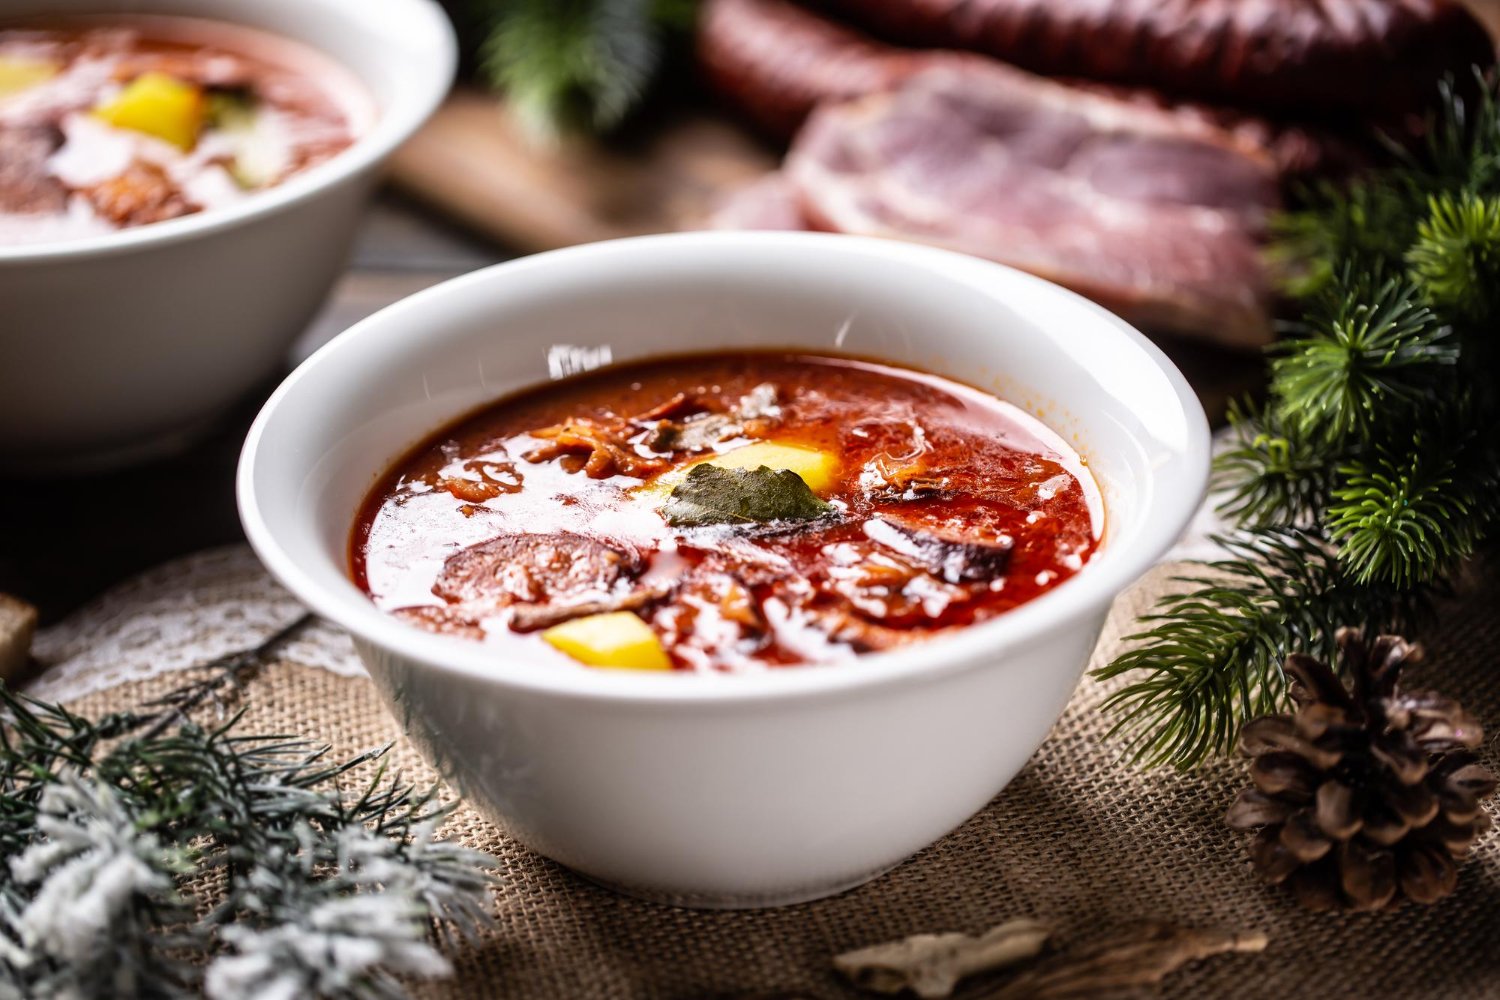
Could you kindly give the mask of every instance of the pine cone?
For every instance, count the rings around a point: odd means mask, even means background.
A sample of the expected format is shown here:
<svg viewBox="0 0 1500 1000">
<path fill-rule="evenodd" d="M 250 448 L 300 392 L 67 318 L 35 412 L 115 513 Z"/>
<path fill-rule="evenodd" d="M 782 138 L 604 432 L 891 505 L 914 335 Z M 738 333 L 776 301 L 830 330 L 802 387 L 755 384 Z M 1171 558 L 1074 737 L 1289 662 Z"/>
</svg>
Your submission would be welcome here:
<svg viewBox="0 0 1500 1000">
<path fill-rule="evenodd" d="M 1271 884 L 1287 883 L 1302 904 L 1313 910 L 1372 910 L 1395 904 L 1403 897 L 1427 905 L 1454 891 L 1458 863 L 1492 823 L 1479 804 L 1496 789 L 1496 779 L 1471 752 L 1483 740 L 1480 725 L 1456 702 L 1431 691 L 1402 691 L 1397 683 L 1403 666 L 1420 660 L 1421 648 L 1395 636 L 1381 636 L 1368 646 L 1357 630 L 1345 628 L 1337 634 L 1341 663 L 1353 686 L 1348 690 L 1329 666 L 1308 655 L 1292 654 L 1285 663 L 1296 713 L 1260 717 L 1244 725 L 1240 749 L 1251 758 L 1252 787 L 1243 790 L 1225 817 L 1234 829 L 1260 829 L 1248 848 L 1255 867 Z"/>
</svg>

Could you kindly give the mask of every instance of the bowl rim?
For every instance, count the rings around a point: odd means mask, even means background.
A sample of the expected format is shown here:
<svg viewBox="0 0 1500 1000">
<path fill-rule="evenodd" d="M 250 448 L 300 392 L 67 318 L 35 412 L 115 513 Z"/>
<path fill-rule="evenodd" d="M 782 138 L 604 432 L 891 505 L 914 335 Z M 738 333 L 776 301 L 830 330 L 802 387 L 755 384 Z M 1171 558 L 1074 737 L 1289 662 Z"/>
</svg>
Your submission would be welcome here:
<svg viewBox="0 0 1500 1000">
<path fill-rule="evenodd" d="M 382 0 L 378 3 L 329 0 L 298 0 L 302 4 L 315 4 L 348 21 L 373 23 L 399 18 L 411 27 L 402 40 L 425 44 L 429 50 L 421 58 L 385 59 L 386 68 L 403 76 L 396 101 L 379 111 L 372 126 L 347 149 L 269 189 L 257 192 L 236 204 L 218 207 L 178 218 L 91 236 L 28 244 L 0 245 L 0 266 L 108 256 L 173 244 L 236 227 L 300 204 L 380 163 L 422 126 L 446 96 L 457 72 L 458 42 L 452 25 L 435 0 Z M 326 50 L 317 40 L 282 32 L 284 36 L 312 48 L 360 79 L 360 74 Z M 202 12 L 162 15 L 217 20 L 277 35 L 279 33 L 213 14 L 207 1 Z M 130 13 L 152 15 L 150 0 L 131 8 Z"/>
<path fill-rule="evenodd" d="M 1171 548 L 1205 496 L 1209 473 L 1210 431 L 1200 402 L 1180 371 L 1145 335 L 1098 305 L 1045 279 L 963 254 L 899 241 L 821 233 L 745 232 L 697 232 L 622 238 L 540 253 L 474 271 L 409 296 L 348 328 L 304 361 L 271 395 L 248 432 L 237 468 L 236 492 L 241 522 L 249 542 L 268 571 L 309 609 L 373 647 L 441 672 L 466 676 L 501 687 L 589 701 L 741 706 L 932 681 L 956 671 L 1003 663 L 1003 652 L 1018 649 L 1103 610 Z M 1154 465 L 1151 507 L 1134 542 L 1106 548 L 1063 584 L 995 619 L 897 650 L 861 655 L 855 663 L 813 664 L 749 674 L 652 673 L 590 669 L 558 670 L 556 665 L 514 658 L 499 664 L 492 646 L 466 639 L 426 632 L 380 612 L 364 593 L 334 593 L 301 567 L 264 515 L 258 499 L 257 456 L 278 409 L 303 381 L 384 326 L 422 324 L 428 343 L 433 333 L 431 307 L 491 283 L 521 281 L 535 268 L 584 267 L 610 256 L 645 257 L 635 251 L 662 243 L 686 247 L 740 245 L 749 253 L 775 254 L 785 249 L 814 247 L 831 254 L 871 255 L 939 270 L 988 268 L 1087 310 L 1142 352 L 1171 384 L 1183 424 L 1183 446 L 1170 463 Z"/>
</svg>

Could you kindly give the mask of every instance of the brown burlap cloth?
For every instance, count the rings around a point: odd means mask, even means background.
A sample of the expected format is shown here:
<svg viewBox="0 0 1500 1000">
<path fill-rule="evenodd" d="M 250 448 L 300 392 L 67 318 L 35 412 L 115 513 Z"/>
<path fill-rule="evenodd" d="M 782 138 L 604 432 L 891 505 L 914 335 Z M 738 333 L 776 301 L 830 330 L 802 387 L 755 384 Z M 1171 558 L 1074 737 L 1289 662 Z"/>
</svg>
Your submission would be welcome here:
<svg viewBox="0 0 1500 1000">
<path fill-rule="evenodd" d="M 504 838 L 469 809 L 459 810 L 446 832 L 500 857 L 494 926 L 481 941 L 451 955 L 458 974 L 448 982 L 418 986 L 418 996 L 561 998 L 701 997 L 770 991 L 831 998 L 855 995 L 830 971 L 831 954 L 922 931 L 979 931 L 1010 917 L 1030 915 L 1055 923 L 1060 942 L 1079 942 L 1149 919 L 1266 932 L 1271 942 L 1263 954 L 1222 956 L 1175 974 L 1161 994 L 1176 997 L 1394 997 L 1500 998 L 1500 837 L 1492 831 L 1462 868 L 1459 892 L 1435 906 L 1373 915 L 1331 916 L 1304 914 L 1283 894 L 1260 885 L 1249 866 L 1242 837 L 1223 827 L 1222 814 L 1244 780 L 1240 762 L 1221 762 L 1191 774 L 1139 771 L 1120 761 L 1120 746 L 1105 739 L 1109 721 L 1097 710 L 1108 689 L 1087 678 L 1045 744 L 1025 769 L 991 804 L 957 831 L 871 884 L 828 900 L 772 910 L 706 913 L 641 902 L 595 886 Z M 368 681 L 285 662 L 270 668 L 248 690 L 246 731 L 297 733 L 331 743 L 342 755 L 395 739 L 395 756 L 406 778 L 425 783 L 432 777 L 386 714 Z M 1415 681 L 1431 682 L 1467 705 L 1490 729 L 1484 753 L 1492 770 L 1500 763 L 1500 589 L 1493 581 L 1444 609 L 1442 632 Z M 1119 600 L 1096 653 L 1096 665 L 1112 657 L 1136 616 L 1167 584 L 1168 569 L 1160 569 Z M 74 706 L 88 713 L 140 701 L 185 679 L 171 674 L 90 695 Z"/>
</svg>

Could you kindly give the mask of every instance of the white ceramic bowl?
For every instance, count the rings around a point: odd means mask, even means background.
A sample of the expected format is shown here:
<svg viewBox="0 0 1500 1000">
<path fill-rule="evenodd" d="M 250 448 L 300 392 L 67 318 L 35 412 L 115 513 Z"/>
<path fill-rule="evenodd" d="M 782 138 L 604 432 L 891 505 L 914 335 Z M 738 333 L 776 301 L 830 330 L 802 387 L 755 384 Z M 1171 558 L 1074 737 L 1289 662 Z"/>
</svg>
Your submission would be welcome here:
<svg viewBox="0 0 1500 1000">
<path fill-rule="evenodd" d="M 331 160 L 234 206 L 96 237 L 0 249 L 0 466 L 14 470 L 87 469 L 172 449 L 284 364 L 289 346 L 317 309 L 343 265 L 366 196 L 384 159 L 425 121 L 448 90 L 455 68 L 456 44 L 445 14 L 430 0 L 0 0 L 0 21 L 21 16 L 119 12 L 180 15 L 240 24 L 294 39 L 321 51 L 354 73 L 373 97 L 377 118 L 355 145 Z"/>
<path fill-rule="evenodd" d="M 1027 761 L 1069 701 L 1113 597 L 1151 565 L 1176 538 L 1203 495 L 1209 452 L 1205 415 L 1181 375 L 1144 336 L 1090 302 L 1040 279 L 969 257 L 900 243 L 816 234 L 716 233 L 637 238 L 546 253 L 467 275 L 394 305 L 336 338 L 299 368 L 274 394 L 250 431 L 239 468 L 238 499 L 248 537 L 270 571 L 316 612 L 348 629 L 391 710 L 442 774 L 523 843 L 595 879 L 657 898 L 704 906 L 770 905 L 818 897 L 863 882 L 943 835 L 985 805 Z M 949 637 L 841 666 L 803 667 L 747 676 L 649 675 L 503 660 L 483 644 L 426 633 L 380 613 L 350 580 L 346 553 L 355 510 L 374 481 L 404 450 L 450 419 L 512 391 L 549 380 L 549 349 L 558 344 L 607 349 L 617 361 L 687 350 L 784 346 L 854 353 L 931 370 L 994 392 L 1030 410 L 1074 442 L 1101 484 L 1107 508 L 1106 538 L 1092 561 L 1066 584 L 1006 615 Z"/>
</svg>

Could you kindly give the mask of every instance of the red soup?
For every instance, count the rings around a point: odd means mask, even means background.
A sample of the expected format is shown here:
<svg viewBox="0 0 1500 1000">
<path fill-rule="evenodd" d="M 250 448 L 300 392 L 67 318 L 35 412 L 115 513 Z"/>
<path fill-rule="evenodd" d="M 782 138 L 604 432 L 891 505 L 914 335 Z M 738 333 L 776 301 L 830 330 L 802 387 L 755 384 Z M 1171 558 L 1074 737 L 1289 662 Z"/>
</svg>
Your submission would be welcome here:
<svg viewBox="0 0 1500 1000">
<path fill-rule="evenodd" d="M 576 661 L 602 667 L 735 671 L 834 661 L 912 643 L 1000 615 L 1064 582 L 1090 559 L 1102 531 L 1099 490 L 1078 456 L 1053 432 L 1015 407 L 981 391 L 929 374 L 850 358 L 771 353 L 733 353 L 671 358 L 611 367 L 504 399 L 435 434 L 398 463 L 373 489 L 359 515 L 350 547 L 354 578 L 382 610 L 420 627 L 487 642 L 498 655 Z"/>
<path fill-rule="evenodd" d="M 0 245 L 41 242 L 88 236 L 175 218 L 236 203 L 325 160 L 350 146 L 372 116 L 371 103 L 351 74 L 322 55 L 292 41 L 246 28 L 193 19 L 149 16 L 119 16 L 0 24 Z"/>
</svg>

